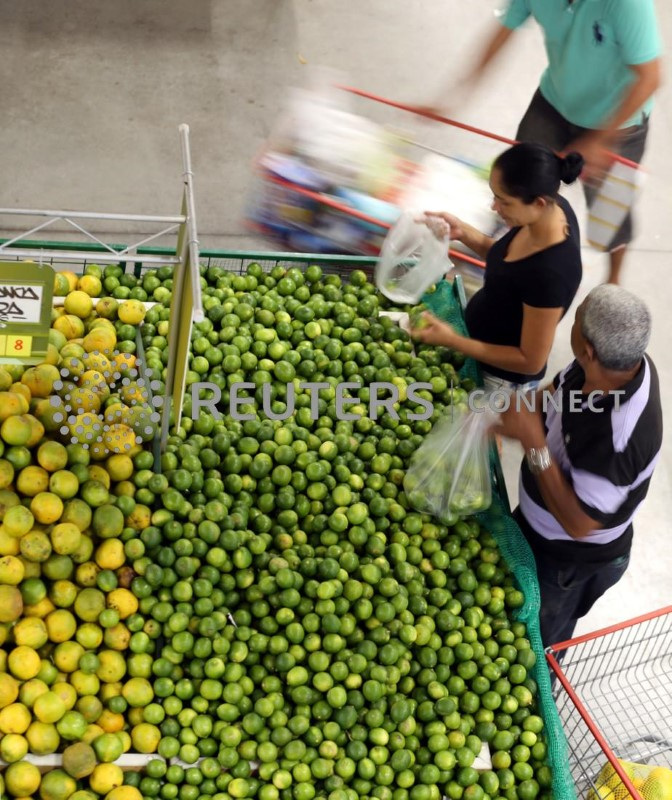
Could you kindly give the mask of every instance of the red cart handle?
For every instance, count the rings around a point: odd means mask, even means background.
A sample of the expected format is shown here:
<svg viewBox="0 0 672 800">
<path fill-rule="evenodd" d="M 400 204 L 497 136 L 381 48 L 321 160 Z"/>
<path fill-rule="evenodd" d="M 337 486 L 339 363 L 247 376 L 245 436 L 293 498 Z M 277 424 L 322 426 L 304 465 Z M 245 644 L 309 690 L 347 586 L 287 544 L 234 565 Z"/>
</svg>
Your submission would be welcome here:
<svg viewBox="0 0 672 800">
<path fill-rule="evenodd" d="M 424 117 L 464 130 L 511 145 L 518 144 L 515 140 L 463 123 L 405 104 L 395 101 L 352 87 L 339 85 L 338 88 L 358 96 L 402 110 L 411 112 Z M 636 169 L 640 169 L 640 165 L 611 151 L 607 151 L 610 158 L 623 164 Z"/>
<path fill-rule="evenodd" d="M 374 217 L 344 204 L 329 195 L 316 192 L 273 175 L 266 175 L 266 180 L 290 190 L 350 216 L 385 229 L 390 229 L 391 225 Z M 453 257 L 484 269 L 486 264 L 479 260 L 459 251 L 449 249 L 448 254 Z"/>
</svg>

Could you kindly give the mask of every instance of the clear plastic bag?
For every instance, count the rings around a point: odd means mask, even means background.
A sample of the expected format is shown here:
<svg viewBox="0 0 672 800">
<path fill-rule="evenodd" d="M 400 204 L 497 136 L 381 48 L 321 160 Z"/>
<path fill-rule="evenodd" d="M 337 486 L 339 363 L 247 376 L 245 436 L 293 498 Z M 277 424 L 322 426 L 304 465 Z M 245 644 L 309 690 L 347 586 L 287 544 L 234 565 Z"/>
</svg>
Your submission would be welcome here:
<svg viewBox="0 0 672 800">
<path fill-rule="evenodd" d="M 435 424 L 432 430 L 412 459 L 404 481 L 404 489 L 411 505 L 418 511 L 431 514 L 447 524 L 456 517 L 468 516 L 486 510 L 490 506 L 492 499 L 489 453 L 489 431 L 497 419 L 497 413 L 487 403 L 477 410 L 465 410 L 449 409 L 447 416 Z"/>
<path fill-rule="evenodd" d="M 450 242 L 450 227 L 445 221 L 435 217 L 420 218 L 409 212 L 402 214 L 397 222 L 390 230 L 383 244 L 375 272 L 375 280 L 377 288 L 392 301 L 398 303 L 417 303 L 428 288 L 440 280 L 452 269 L 453 265 L 448 256 L 448 250 Z"/>
</svg>

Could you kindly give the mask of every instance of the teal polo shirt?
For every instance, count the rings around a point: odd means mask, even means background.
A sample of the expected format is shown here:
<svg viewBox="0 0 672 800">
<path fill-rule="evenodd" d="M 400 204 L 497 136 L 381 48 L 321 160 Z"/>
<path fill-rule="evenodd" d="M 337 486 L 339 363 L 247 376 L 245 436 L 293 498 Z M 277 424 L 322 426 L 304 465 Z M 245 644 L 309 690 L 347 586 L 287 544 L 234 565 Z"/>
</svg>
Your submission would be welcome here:
<svg viewBox="0 0 672 800">
<path fill-rule="evenodd" d="M 532 16 L 543 29 L 549 65 L 540 80 L 540 91 L 549 103 L 570 122 L 581 127 L 597 129 L 603 126 L 619 106 L 627 87 L 635 78 L 628 66 L 645 63 L 659 57 L 662 49 L 655 15 L 654 0 L 575 0 L 571 4 L 566 0 L 511 0 L 502 21 L 503 25 L 514 30 Z M 643 112 L 649 114 L 654 101 L 651 97 L 645 104 L 623 127 L 640 124 Z"/>
</svg>

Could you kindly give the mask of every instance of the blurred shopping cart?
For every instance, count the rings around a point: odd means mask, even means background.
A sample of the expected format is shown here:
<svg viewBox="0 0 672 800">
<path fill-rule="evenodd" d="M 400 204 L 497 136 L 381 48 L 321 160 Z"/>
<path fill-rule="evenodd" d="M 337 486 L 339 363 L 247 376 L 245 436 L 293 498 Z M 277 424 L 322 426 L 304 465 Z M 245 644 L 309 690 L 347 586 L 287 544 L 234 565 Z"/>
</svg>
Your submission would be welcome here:
<svg viewBox="0 0 672 800">
<path fill-rule="evenodd" d="M 579 798 L 604 798 L 608 800 L 644 800 L 633 784 L 632 775 L 619 761 L 672 768 L 672 605 L 632 620 L 554 645 L 547 650 L 547 660 L 555 676 L 554 695 L 570 748 L 570 766 Z"/>
</svg>

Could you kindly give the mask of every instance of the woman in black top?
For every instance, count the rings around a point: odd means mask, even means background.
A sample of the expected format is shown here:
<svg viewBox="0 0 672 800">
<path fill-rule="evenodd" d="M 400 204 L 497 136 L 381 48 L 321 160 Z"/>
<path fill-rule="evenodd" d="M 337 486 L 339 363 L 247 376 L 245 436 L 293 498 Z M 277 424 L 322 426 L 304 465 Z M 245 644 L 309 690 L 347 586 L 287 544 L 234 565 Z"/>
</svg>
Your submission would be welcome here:
<svg viewBox="0 0 672 800">
<path fill-rule="evenodd" d="M 429 314 L 425 314 L 427 325 L 413 334 L 423 342 L 450 347 L 480 362 L 487 387 L 534 385 L 543 377 L 557 325 L 571 305 L 582 278 L 579 229 L 576 217 L 567 201 L 558 194 L 560 183 L 571 183 L 579 176 L 584 162 L 577 152 L 562 158 L 543 145 L 523 143 L 514 146 L 500 155 L 491 169 L 490 186 L 494 195 L 493 208 L 511 229 L 497 241 L 448 213 L 434 214 L 449 222 L 452 239 L 462 242 L 486 260 L 484 285 L 471 299 L 466 310 L 466 323 L 471 338 L 459 336 L 452 327 Z"/>
</svg>

